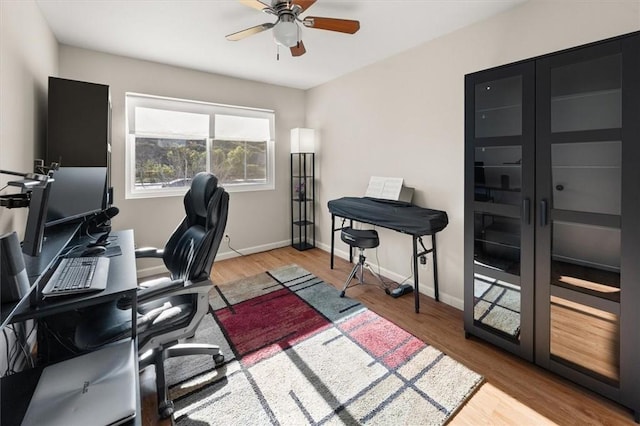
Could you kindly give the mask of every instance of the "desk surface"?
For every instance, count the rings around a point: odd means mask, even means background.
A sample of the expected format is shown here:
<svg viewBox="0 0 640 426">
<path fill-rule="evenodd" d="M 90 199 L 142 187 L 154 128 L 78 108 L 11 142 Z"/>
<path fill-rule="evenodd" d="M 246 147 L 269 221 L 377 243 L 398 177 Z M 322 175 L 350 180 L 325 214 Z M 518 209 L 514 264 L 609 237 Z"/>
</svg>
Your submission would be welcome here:
<svg viewBox="0 0 640 426">
<path fill-rule="evenodd" d="M 111 257 L 107 289 L 96 293 L 83 294 L 40 301 L 33 307 L 26 298 L 16 306 L 9 321 L 15 322 L 57 314 L 70 311 L 116 299 L 130 293 L 134 301 L 137 286 L 133 230 L 112 233 L 118 238 L 110 244 L 121 246 L 121 255 Z M 1 402 L 2 408 L 0 425 L 12 425 L 20 423 L 42 370 L 42 365 L 7 377 L 3 377 L 1 381 Z M 40 258 L 25 256 L 25 262 L 29 276 L 35 276 L 36 271 L 44 272 L 55 264 L 55 260 L 64 249 L 71 245 L 85 245 L 89 242 L 89 238 L 74 239 L 77 229 L 68 229 L 55 234 L 47 243 Z M 40 275 L 32 280 L 34 287 L 31 291 L 38 291 L 46 281 Z M 140 424 L 140 415 L 135 418 L 126 424 Z M 139 388 L 139 383 L 134 383 L 135 388 Z M 135 330 L 135 320 L 131 321 Z"/>
<path fill-rule="evenodd" d="M 12 321 L 21 321 L 26 319 L 35 318 L 67 311 L 71 309 L 78 309 L 118 298 L 129 292 L 135 292 L 137 288 L 133 230 L 114 232 L 113 235 L 118 238 L 111 244 L 118 244 L 121 248 L 122 255 L 110 257 L 108 281 L 106 290 L 98 292 L 39 300 L 35 306 L 27 304 L 22 305 L 14 312 Z M 38 284 L 37 292 L 42 288 L 46 281 Z"/>
<path fill-rule="evenodd" d="M 364 197 L 344 197 L 339 199 L 328 201 L 328 207 L 331 214 L 348 219 L 379 226 L 415 236 L 432 235 L 444 229 L 448 223 L 448 217 L 446 212 L 438 210 L 428 209 L 406 203 L 375 199 Z"/>
</svg>

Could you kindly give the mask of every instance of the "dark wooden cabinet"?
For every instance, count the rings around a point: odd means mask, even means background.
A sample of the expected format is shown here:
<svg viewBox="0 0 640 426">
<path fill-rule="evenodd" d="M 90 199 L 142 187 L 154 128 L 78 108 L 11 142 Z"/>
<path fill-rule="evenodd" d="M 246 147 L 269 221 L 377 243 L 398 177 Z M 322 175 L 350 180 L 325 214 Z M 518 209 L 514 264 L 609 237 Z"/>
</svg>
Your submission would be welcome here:
<svg viewBox="0 0 640 426">
<path fill-rule="evenodd" d="M 47 125 L 46 160 L 47 165 L 56 162 L 65 167 L 110 167 L 111 141 L 111 108 L 109 86 L 105 85 L 53 77 L 49 77 Z"/>
<path fill-rule="evenodd" d="M 291 232 L 292 238 L 291 245 L 298 250 L 306 250 L 315 247 L 315 212 L 314 208 L 315 200 L 315 153 L 291 153 Z"/>
<path fill-rule="evenodd" d="M 468 75 L 466 79 L 465 188 L 465 332 L 476 335 L 619 402 L 640 414 L 640 309 L 640 192 L 637 188 L 640 179 L 640 32 Z"/>
</svg>

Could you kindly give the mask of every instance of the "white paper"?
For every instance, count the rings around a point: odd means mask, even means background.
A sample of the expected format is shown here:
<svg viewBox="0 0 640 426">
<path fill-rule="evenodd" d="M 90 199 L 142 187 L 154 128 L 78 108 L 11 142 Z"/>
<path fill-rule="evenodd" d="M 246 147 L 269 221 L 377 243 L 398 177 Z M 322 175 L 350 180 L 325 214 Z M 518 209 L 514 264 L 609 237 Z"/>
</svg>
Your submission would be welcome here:
<svg viewBox="0 0 640 426">
<path fill-rule="evenodd" d="M 398 200 L 403 186 L 403 178 L 387 177 L 371 176 L 365 195 L 367 197 L 392 200 Z"/>
</svg>

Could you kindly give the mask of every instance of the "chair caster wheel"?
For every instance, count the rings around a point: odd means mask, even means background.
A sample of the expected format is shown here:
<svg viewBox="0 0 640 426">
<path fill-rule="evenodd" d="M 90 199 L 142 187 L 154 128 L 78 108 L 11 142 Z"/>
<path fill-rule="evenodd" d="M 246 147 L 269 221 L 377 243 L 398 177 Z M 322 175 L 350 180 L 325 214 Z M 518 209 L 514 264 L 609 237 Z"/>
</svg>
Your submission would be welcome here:
<svg viewBox="0 0 640 426">
<path fill-rule="evenodd" d="M 160 404 L 159 409 L 159 414 L 160 418 L 165 419 L 166 419 L 172 416 L 174 411 L 174 406 L 173 401 L 167 400 L 165 400 Z"/>
<path fill-rule="evenodd" d="M 213 359 L 216 367 L 217 367 L 224 363 L 225 358 L 223 354 L 215 354 L 217 355 L 213 355 Z"/>
<path fill-rule="evenodd" d="M 345 291 L 341 291 L 339 297 L 342 298 L 345 296 Z"/>
</svg>

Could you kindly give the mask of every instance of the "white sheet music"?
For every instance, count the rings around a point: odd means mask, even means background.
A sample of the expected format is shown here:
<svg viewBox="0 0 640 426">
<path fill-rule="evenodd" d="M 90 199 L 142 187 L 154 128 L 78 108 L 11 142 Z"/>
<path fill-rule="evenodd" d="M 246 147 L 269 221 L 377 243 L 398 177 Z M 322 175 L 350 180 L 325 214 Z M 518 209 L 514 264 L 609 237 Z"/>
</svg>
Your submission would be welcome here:
<svg viewBox="0 0 640 426">
<path fill-rule="evenodd" d="M 403 178 L 387 177 L 371 176 L 365 195 L 367 197 L 392 200 L 398 200 L 403 186 Z"/>
</svg>

